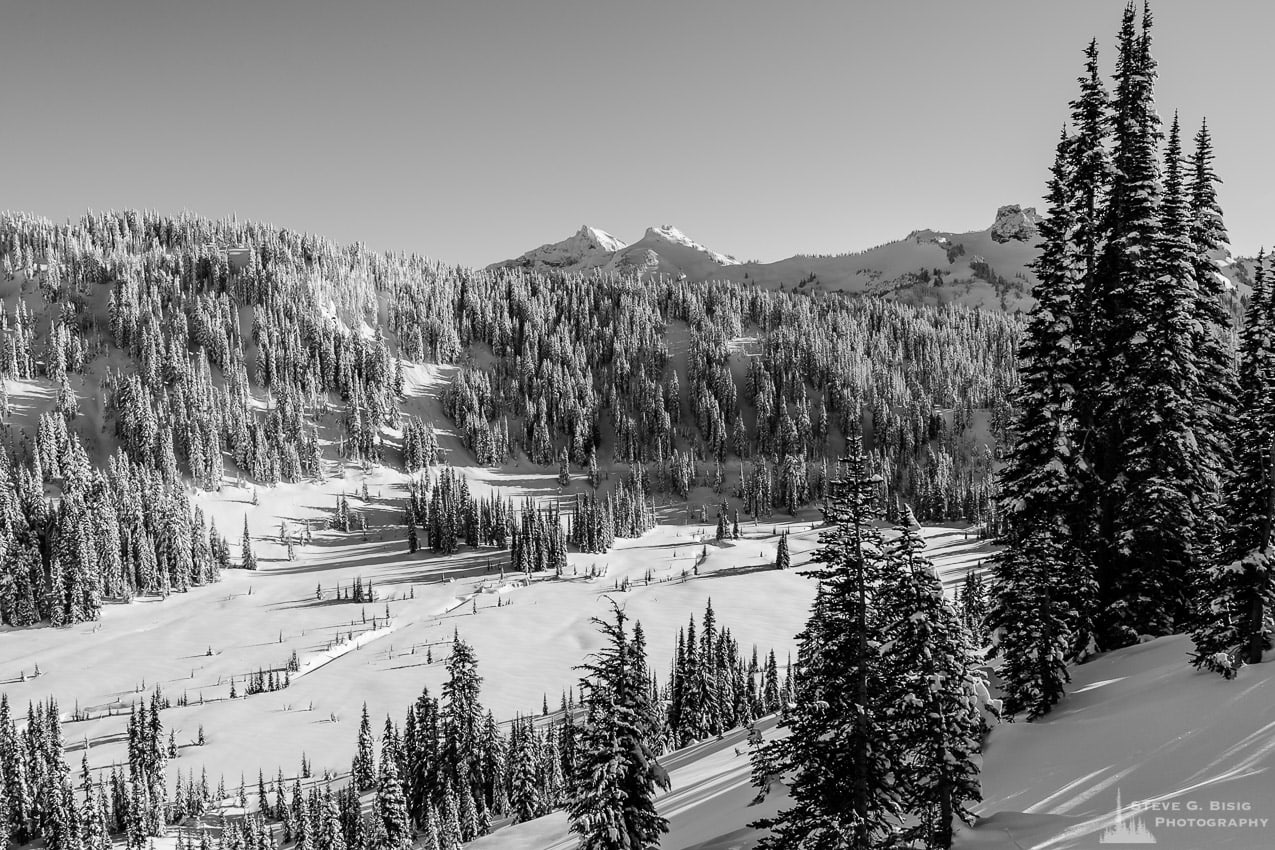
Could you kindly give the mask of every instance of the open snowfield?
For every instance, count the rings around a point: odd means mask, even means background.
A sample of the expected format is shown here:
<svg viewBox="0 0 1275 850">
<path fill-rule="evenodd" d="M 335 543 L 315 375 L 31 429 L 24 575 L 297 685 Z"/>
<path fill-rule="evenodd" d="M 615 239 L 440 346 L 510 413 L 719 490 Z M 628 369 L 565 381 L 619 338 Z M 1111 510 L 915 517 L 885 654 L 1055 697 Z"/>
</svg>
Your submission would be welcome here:
<svg viewBox="0 0 1275 850">
<path fill-rule="evenodd" d="M 782 664 L 813 596 L 813 581 L 772 568 L 777 538 L 768 524 L 723 547 L 711 542 L 698 576 L 689 576 L 710 526 L 664 524 L 639 540 L 623 541 L 608 555 L 569 555 L 578 575 L 558 580 L 537 573 L 528 587 L 520 574 L 499 577 L 508 553 L 485 549 L 439 558 L 424 551 L 409 555 L 401 521 L 403 486 L 397 473 L 381 470 L 368 476 L 369 502 L 356 498 L 352 479 L 258 490 L 259 505 L 253 506 L 249 490 L 230 486 L 201 500 L 234 542 L 247 515 L 261 569 L 254 573 L 232 570 L 217 584 L 180 595 L 106 607 L 101 621 L 57 630 L 45 628 L 0 631 L 0 681 L 16 706 L 54 695 L 67 720 L 77 708 L 91 717 L 64 727 L 73 753 L 89 742 L 93 767 L 119 762 L 128 706 L 158 685 L 171 700 L 186 695 L 192 705 L 165 712 L 165 726 L 175 730 L 183 753 L 170 770 L 206 770 L 237 784 L 239 771 L 294 774 L 304 750 L 317 769 L 346 770 L 353 753 L 359 712 L 365 700 L 378 728 L 387 712 L 399 723 L 405 710 L 426 685 L 437 695 L 454 630 L 475 647 L 485 681 L 482 700 L 501 720 L 539 710 L 545 694 L 552 708 L 577 679 L 573 667 L 601 643 L 588 618 L 606 613 L 608 596 L 619 600 L 647 632 L 653 666 L 664 674 L 671 659 L 676 630 L 712 600 L 720 622 L 731 627 L 744 648 L 775 649 Z M 282 667 L 295 650 L 302 668 L 286 690 L 229 700 L 230 679 L 235 676 L 242 696 L 247 673 Z M 349 489 L 351 510 L 369 514 L 368 542 L 357 532 L 320 530 L 343 486 Z M 295 528 L 310 518 L 315 540 L 290 563 L 277 539 L 281 520 Z M 359 578 L 372 582 L 376 601 L 362 604 L 334 599 L 336 587 L 348 588 Z M 805 522 L 792 535 L 794 564 L 802 564 L 817 535 Z M 204 748 L 190 747 L 202 725 L 209 741 Z M 635 585 L 626 593 L 613 590 L 626 577 Z M 591 565 L 605 575 L 587 579 Z"/>
</svg>

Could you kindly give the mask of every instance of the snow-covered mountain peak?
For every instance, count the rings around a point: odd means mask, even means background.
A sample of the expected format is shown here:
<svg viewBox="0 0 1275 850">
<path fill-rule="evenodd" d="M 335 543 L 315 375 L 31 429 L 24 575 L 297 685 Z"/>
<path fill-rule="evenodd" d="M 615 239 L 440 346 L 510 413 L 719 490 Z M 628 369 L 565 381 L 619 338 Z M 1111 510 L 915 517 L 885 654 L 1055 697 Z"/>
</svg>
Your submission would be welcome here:
<svg viewBox="0 0 1275 850">
<path fill-rule="evenodd" d="M 627 243 L 611 234 L 603 230 L 586 225 L 582 225 L 575 235 L 576 239 L 587 242 L 605 251 L 613 253 L 625 247 Z"/>
<path fill-rule="evenodd" d="M 574 234 L 558 242 L 545 244 L 522 255 L 516 259 L 494 264 L 499 267 L 514 267 L 541 270 L 584 271 L 605 265 L 615 253 L 626 247 L 624 242 L 606 231 L 583 224 Z"/>
<path fill-rule="evenodd" d="M 740 261 L 733 257 L 713 251 L 701 244 L 691 239 L 674 226 L 668 224 L 657 227 L 651 227 L 646 230 L 643 241 L 666 242 L 696 251 L 701 252 L 720 265 L 738 265 Z"/>
</svg>

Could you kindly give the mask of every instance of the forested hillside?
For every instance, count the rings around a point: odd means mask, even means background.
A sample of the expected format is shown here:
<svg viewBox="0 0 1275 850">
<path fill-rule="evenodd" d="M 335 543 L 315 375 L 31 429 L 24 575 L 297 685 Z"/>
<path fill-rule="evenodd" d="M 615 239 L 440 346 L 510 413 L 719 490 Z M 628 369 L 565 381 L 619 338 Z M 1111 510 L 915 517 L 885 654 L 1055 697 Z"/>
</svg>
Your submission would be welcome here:
<svg viewBox="0 0 1275 850">
<path fill-rule="evenodd" d="M 822 495 L 847 433 L 863 429 L 889 495 L 913 500 L 922 519 L 985 519 L 991 510 L 995 448 L 1007 421 L 1017 323 L 1013 318 L 959 308 L 915 309 L 880 300 L 767 292 L 743 285 L 475 272 L 258 225 L 123 212 L 92 214 L 66 226 L 11 212 L 0 219 L 5 316 L 0 375 L 38 387 L 52 403 L 12 410 L 6 419 L 5 490 L 0 540 L 6 551 L 0 608 L 5 624 L 91 620 L 101 600 L 179 591 L 248 560 L 225 543 L 237 530 L 208 528 L 189 500 L 189 487 L 215 491 L 228 476 L 262 486 L 322 477 L 334 461 L 403 466 L 411 471 L 443 463 L 432 428 L 400 410 L 404 369 L 423 362 L 455 364 L 459 369 L 442 402 L 477 464 L 495 466 L 518 456 L 555 469 L 586 471 L 618 464 L 630 468 L 644 500 L 661 493 L 677 498 L 705 481 L 749 515 L 791 512 Z"/>
</svg>

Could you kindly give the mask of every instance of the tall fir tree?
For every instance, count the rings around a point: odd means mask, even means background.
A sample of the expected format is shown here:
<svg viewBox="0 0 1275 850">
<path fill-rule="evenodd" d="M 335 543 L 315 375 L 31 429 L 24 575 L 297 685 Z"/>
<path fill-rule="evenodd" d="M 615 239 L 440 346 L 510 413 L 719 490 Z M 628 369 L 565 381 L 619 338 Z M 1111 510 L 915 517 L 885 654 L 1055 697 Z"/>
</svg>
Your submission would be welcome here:
<svg viewBox="0 0 1275 850">
<path fill-rule="evenodd" d="M 1258 257 L 1241 340 L 1238 414 L 1235 419 L 1236 455 L 1226 508 L 1227 520 L 1219 559 L 1207 574 L 1200 590 L 1198 624 L 1192 637 L 1196 648 L 1191 663 L 1233 678 L 1242 665 L 1260 662 L 1263 652 L 1270 648 L 1275 597 L 1270 548 L 1275 507 L 1275 336 L 1275 309 L 1269 285 L 1265 253 Z"/>
<path fill-rule="evenodd" d="M 1183 171 L 1179 124 L 1175 115 L 1169 135 L 1150 277 L 1142 286 L 1145 326 L 1131 341 L 1131 360 L 1138 376 L 1124 395 L 1131 413 L 1123 428 L 1127 439 L 1122 465 L 1124 498 L 1118 510 L 1120 562 L 1125 568 L 1111 572 L 1106 590 L 1108 627 L 1119 629 L 1115 642 L 1128 644 L 1144 634 L 1168 635 L 1188 619 L 1191 586 L 1197 577 L 1198 532 L 1212 521 L 1200 513 L 1212 503 L 1213 488 L 1196 434 L 1196 388 L 1200 385 L 1191 328 L 1198 322 L 1194 254 L 1190 236 L 1191 219 Z"/>
<path fill-rule="evenodd" d="M 648 723 L 652 714 L 644 665 L 638 658 L 625 626 L 627 618 L 621 607 L 612 601 L 613 622 L 592 618 L 607 642 L 581 669 L 585 674 L 581 681 L 588 713 L 576 752 L 577 766 L 572 781 L 572 796 L 567 807 L 570 831 L 580 837 L 580 850 L 653 850 L 660 845 L 661 835 L 668 831 L 668 821 L 655 810 L 654 799 L 657 788 L 669 788 L 668 775 L 657 761 Z"/>
<path fill-rule="evenodd" d="M 789 787 L 792 805 L 775 816 L 755 823 L 771 832 L 757 844 L 765 850 L 813 846 L 833 850 L 866 850 L 889 842 L 897 833 L 901 808 L 895 766 L 886 744 L 890 733 L 882 726 L 885 664 L 882 652 L 886 614 L 877 595 L 890 570 L 876 523 L 878 482 L 869 472 L 859 437 L 851 437 L 843 479 L 834 483 L 834 494 L 823 513 L 830 528 L 822 533 L 813 560 L 824 565 L 808 574 L 820 580 L 819 592 L 804 631 L 799 636 L 798 674 L 793 705 L 784 723 L 791 734 L 767 743 L 756 754 L 776 772 L 792 772 Z"/>
<path fill-rule="evenodd" d="M 888 552 L 894 570 L 884 587 L 893 616 L 887 630 L 886 662 L 892 673 L 886 677 L 885 726 L 893 737 L 892 748 L 899 752 L 897 777 L 905 806 L 917 826 L 904 828 L 905 838 L 916 838 L 933 848 L 951 848 L 954 818 L 971 825 L 974 817 L 969 804 L 981 801 L 980 752 L 987 725 L 983 718 L 988 690 L 981 666 L 983 662 L 956 610 L 945 598 L 942 583 L 923 551 L 925 544 L 910 509 L 905 507 Z"/>
<path fill-rule="evenodd" d="M 1014 675 L 1004 678 L 1010 711 L 1026 708 L 1032 717 L 1043 715 L 1063 692 L 1067 659 L 1087 650 L 1091 638 L 1087 615 L 1098 609 L 1097 590 L 1086 555 L 1072 531 L 1085 523 L 1082 493 L 1085 483 L 1075 416 L 1080 369 L 1071 347 L 1077 333 L 1073 325 L 1078 291 L 1078 267 L 1071 239 L 1075 228 L 1071 191 L 1070 140 L 1065 136 L 1058 146 L 1049 187 L 1047 214 L 1040 226 L 1041 252 L 1036 264 L 1037 296 L 1019 351 L 1021 381 L 1017 394 L 1016 439 L 1001 475 L 1002 511 L 1006 521 L 1005 548 L 993 561 L 988 624 L 994 635 L 994 649 L 1003 656 Z M 1034 663 L 1020 663 L 1028 656 Z"/>
<path fill-rule="evenodd" d="M 363 705 L 353 769 L 353 782 L 359 791 L 366 791 L 375 787 L 377 778 L 375 762 L 373 737 L 366 702 Z"/>
</svg>

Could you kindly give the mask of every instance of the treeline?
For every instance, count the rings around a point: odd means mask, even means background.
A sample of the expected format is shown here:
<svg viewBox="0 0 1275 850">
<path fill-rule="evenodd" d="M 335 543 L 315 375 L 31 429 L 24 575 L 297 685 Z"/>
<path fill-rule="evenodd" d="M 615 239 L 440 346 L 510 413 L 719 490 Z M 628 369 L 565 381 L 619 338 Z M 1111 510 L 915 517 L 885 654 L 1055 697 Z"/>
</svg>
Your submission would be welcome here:
<svg viewBox="0 0 1275 850">
<path fill-rule="evenodd" d="M 613 488 L 605 493 L 577 494 L 571 510 L 564 514 L 557 502 L 543 504 L 532 498 L 525 499 L 521 507 L 516 507 L 512 498 L 495 495 L 476 497 L 471 493 L 466 477 L 448 467 L 409 479 L 405 515 L 410 553 L 427 546 L 435 554 L 454 554 L 462 545 L 508 550 L 510 569 L 520 572 L 556 571 L 560 575 L 566 568 L 568 543 L 586 552 L 606 552 L 617 538 L 636 538 L 655 526 L 655 510 L 651 498 L 645 494 L 645 478 L 641 467 L 634 467 L 628 476 L 617 478 Z M 348 531 L 350 511 L 344 499 L 340 500 L 334 521 L 335 527 Z"/>
<path fill-rule="evenodd" d="M 224 454 L 242 475 L 267 484 L 323 474 L 316 426 L 321 422 L 339 425 L 338 454 L 350 460 L 386 459 L 384 428 L 399 426 L 405 360 L 461 363 L 462 370 L 444 395 L 444 406 L 482 463 L 498 463 L 521 452 L 538 464 L 553 464 L 564 449 L 571 464 L 584 469 L 600 448 L 620 463 L 661 465 L 677 449 L 703 463 L 732 457 L 782 467 L 790 456 L 808 464 L 838 451 L 832 441 L 866 429 L 873 451 L 894 464 L 890 484 L 904 496 L 931 465 L 925 451 L 943 427 L 974 438 L 956 412 L 1000 406 L 1012 384 L 1016 319 L 957 308 L 911 308 L 880 300 L 766 292 L 742 284 L 537 277 L 518 272 L 472 272 L 251 224 L 130 212 L 93 213 L 65 226 L 11 212 L 0 216 L 0 270 L 24 283 L 11 320 L 7 313 L 0 373 L 19 378 L 48 377 L 73 398 L 69 376 L 101 381 L 116 436 L 137 463 L 185 473 L 201 487 L 217 488 Z M 414 470 L 437 459 L 437 445 L 418 422 L 403 435 L 404 466 Z M 969 445 L 946 444 L 959 482 L 968 470 L 985 479 L 982 461 Z M 102 354 L 123 353 L 129 365 L 97 370 Z M 687 337 L 686 355 L 670 356 L 671 336 Z"/>
<path fill-rule="evenodd" d="M 19 442 L 0 452 L 0 624 L 25 627 L 45 621 L 55 626 L 96 619 L 104 602 L 129 600 L 138 595 L 165 595 L 216 581 L 221 571 L 231 567 L 228 542 L 192 503 L 180 481 L 167 479 L 161 470 L 136 463 L 120 450 L 101 468 L 92 468 L 77 434 L 67 431 L 59 413 L 42 420 L 33 445 Z"/>
</svg>

